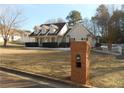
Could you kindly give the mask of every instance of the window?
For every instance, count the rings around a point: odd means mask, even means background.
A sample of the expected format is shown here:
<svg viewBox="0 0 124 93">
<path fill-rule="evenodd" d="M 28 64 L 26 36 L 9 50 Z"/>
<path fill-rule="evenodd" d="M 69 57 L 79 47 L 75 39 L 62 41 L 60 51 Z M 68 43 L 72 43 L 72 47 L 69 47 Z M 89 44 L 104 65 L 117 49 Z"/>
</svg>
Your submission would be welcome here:
<svg viewBox="0 0 124 93">
<path fill-rule="evenodd" d="M 81 38 L 81 40 L 85 40 L 88 41 L 88 38 Z"/>
<path fill-rule="evenodd" d="M 88 38 L 85 39 L 88 41 Z"/>
<path fill-rule="evenodd" d="M 34 29 L 34 31 L 35 29 L 34 34 L 38 34 L 41 29 L 41 27 L 39 26 L 35 26 Z"/>
<path fill-rule="evenodd" d="M 70 41 L 75 41 L 75 38 L 70 38 Z"/>
<path fill-rule="evenodd" d="M 50 28 L 50 32 L 48 33 L 53 33 L 57 30 L 54 28 Z"/>
<path fill-rule="evenodd" d="M 42 34 L 45 34 L 46 33 L 46 29 L 44 28 L 42 28 Z"/>
<path fill-rule="evenodd" d="M 33 34 L 38 34 L 39 32 L 39 30 L 37 30 L 33 32 L 35 33 Z"/>
</svg>

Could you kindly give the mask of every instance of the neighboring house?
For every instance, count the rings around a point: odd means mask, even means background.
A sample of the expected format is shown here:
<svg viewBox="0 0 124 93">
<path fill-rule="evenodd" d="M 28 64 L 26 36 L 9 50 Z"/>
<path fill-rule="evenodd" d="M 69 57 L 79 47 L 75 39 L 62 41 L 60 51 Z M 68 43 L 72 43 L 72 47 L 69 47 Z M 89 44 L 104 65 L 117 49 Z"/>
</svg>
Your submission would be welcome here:
<svg viewBox="0 0 124 93">
<path fill-rule="evenodd" d="M 29 31 L 20 31 L 20 34 L 18 39 L 14 41 L 16 41 L 20 43 L 32 42 L 36 42 L 34 41 L 36 40 L 28 36 L 32 33 Z"/>
<path fill-rule="evenodd" d="M 73 40 L 77 41 L 84 40 L 89 40 L 92 46 L 94 46 L 95 40 L 95 38 L 92 33 L 87 30 L 81 23 L 76 23 L 73 27 L 69 27 L 67 23 L 53 23 L 49 24 L 43 24 L 39 26 L 35 26 L 35 31 L 29 35 L 30 37 L 35 38 L 35 42 L 36 42 L 40 45 L 38 46 L 42 46 L 43 43 L 51 43 L 55 42 L 59 44 L 64 42 L 65 43 L 71 43 L 69 42 Z"/>
<path fill-rule="evenodd" d="M 0 36 L 0 42 L 3 42 L 3 39 L 1 33 Z"/>
<path fill-rule="evenodd" d="M 12 29 L 13 30 L 9 32 L 11 32 L 10 35 L 8 42 L 9 41 L 10 42 L 15 41 L 19 43 L 32 42 L 36 41 L 34 39 L 29 37 L 29 34 L 31 34 L 31 32 L 22 30 Z M 3 38 L 1 34 L 0 35 L 0 42 L 3 42 Z"/>
</svg>

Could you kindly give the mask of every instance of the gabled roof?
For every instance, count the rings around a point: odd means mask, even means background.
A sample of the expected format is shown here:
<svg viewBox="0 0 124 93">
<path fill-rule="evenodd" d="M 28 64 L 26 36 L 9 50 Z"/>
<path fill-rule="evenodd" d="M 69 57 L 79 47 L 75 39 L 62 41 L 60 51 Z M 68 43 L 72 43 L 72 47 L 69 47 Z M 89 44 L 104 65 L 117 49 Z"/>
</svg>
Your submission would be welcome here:
<svg viewBox="0 0 124 93">
<path fill-rule="evenodd" d="M 43 34 L 41 30 L 39 30 L 38 36 L 42 36 L 46 35 L 49 31 L 50 30 L 46 30 L 45 34 L 44 32 Z"/>
<path fill-rule="evenodd" d="M 53 35 L 51 36 L 55 35 L 59 35 L 59 33 L 66 23 L 65 22 L 63 23 L 56 23 L 44 24 L 40 25 L 40 27 L 45 26 L 47 27 L 46 32 L 44 33 L 42 33 L 40 29 L 39 32 L 35 33 L 35 31 L 30 34 L 29 36 L 47 36 L 45 35 L 49 36 Z M 55 32 L 51 33 L 50 34 L 50 29 L 47 29 L 50 28 L 51 25 L 53 25 L 57 26 L 57 28 Z M 79 24 L 85 29 L 86 29 L 86 30 L 92 37 L 96 37 L 95 36 L 81 23 L 76 23 Z M 68 28 L 68 30 L 62 35 L 65 36 L 71 31 L 71 30 L 74 26 L 70 28 Z"/>
<path fill-rule="evenodd" d="M 65 37 L 71 30 L 71 28 L 69 28 L 64 35 Z"/>
<path fill-rule="evenodd" d="M 93 36 L 91 37 L 95 37 L 95 35 L 88 29 L 82 24 L 82 25 L 90 34 L 91 35 Z"/>
<path fill-rule="evenodd" d="M 39 32 L 37 33 L 33 32 L 28 36 L 36 36 L 40 33 Z"/>
<path fill-rule="evenodd" d="M 90 29 L 88 29 L 81 23 L 77 23 L 74 25 L 69 29 L 68 30 L 65 35 L 69 33 L 71 30 L 72 28 L 73 30 L 73 28 L 76 24 L 80 24 L 85 30 L 86 28 L 87 33 L 88 32 L 94 39 L 95 37 L 91 31 L 88 30 Z"/>
<path fill-rule="evenodd" d="M 65 22 L 63 23 L 56 23 L 44 24 L 40 25 L 40 27 L 45 26 L 51 27 L 49 26 L 53 25 L 57 26 L 57 28 L 55 32 L 51 33 L 50 34 L 50 29 L 48 29 L 47 28 L 46 33 L 42 33 L 40 29 L 39 31 L 36 35 L 35 32 L 35 31 L 30 34 L 29 36 L 37 36 L 50 35 L 58 35 L 58 34 L 64 26 L 66 23 Z"/>
</svg>

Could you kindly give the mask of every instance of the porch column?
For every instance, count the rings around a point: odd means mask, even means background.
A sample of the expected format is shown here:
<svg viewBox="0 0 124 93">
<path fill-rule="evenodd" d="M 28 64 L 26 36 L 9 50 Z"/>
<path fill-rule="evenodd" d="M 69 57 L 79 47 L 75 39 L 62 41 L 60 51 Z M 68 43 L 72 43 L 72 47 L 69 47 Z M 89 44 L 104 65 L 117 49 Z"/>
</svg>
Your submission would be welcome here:
<svg viewBox="0 0 124 93">
<path fill-rule="evenodd" d="M 38 36 L 38 46 L 40 46 L 40 38 Z"/>
<path fill-rule="evenodd" d="M 57 35 L 55 38 L 55 42 L 57 42 Z"/>
<path fill-rule="evenodd" d="M 49 37 L 50 42 L 52 42 L 51 37 Z"/>
</svg>

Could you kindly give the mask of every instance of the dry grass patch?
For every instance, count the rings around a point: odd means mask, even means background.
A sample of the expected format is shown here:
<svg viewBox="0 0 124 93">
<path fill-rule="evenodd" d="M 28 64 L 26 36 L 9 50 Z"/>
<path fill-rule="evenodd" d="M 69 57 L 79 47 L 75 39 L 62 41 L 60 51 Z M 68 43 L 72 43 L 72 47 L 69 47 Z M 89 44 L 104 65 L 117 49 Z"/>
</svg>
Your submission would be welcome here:
<svg viewBox="0 0 124 93">
<path fill-rule="evenodd" d="M 0 48 L 0 55 L 1 59 L 0 61 L 0 65 L 4 65 L 10 67 L 36 73 L 39 74 L 43 74 L 49 76 L 58 78 L 63 79 L 68 79 L 66 78 L 70 76 L 70 52 L 66 51 L 62 51 L 44 50 L 30 50 L 26 49 L 22 46 L 17 46 L 14 48 Z M 89 83 L 94 86 L 99 87 L 124 87 L 124 60 L 122 60 L 116 59 L 116 57 L 108 55 L 100 55 L 95 53 L 91 53 L 90 56 L 90 79 Z"/>
</svg>

